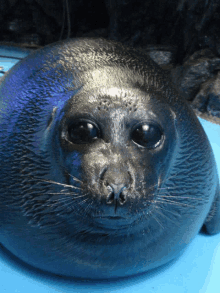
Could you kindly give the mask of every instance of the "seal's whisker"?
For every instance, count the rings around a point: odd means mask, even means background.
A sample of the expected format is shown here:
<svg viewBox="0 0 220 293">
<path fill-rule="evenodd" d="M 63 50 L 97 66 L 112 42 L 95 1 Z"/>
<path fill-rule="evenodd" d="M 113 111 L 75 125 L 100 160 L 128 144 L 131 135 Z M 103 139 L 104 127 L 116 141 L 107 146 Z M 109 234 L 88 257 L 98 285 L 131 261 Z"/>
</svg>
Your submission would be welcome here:
<svg viewBox="0 0 220 293">
<path fill-rule="evenodd" d="M 89 200 L 89 198 L 87 198 L 83 200 L 78 203 L 80 204 L 84 203 Z"/>
<path fill-rule="evenodd" d="M 82 181 L 74 176 L 68 172 L 67 173 L 68 175 L 72 177 L 75 181 L 82 183 L 84 183 Z"/>
<path fill-rule="evenodd" d="M 72 185 L 64 184 L 50 180 L 38 179 L 38 180 L 49 183 L 54 184 L 60 185 L 66 187 L 72 188 L 75 189 L 82 190 L 82 188 L 76 187 Z"/>
<path fill-rule="evenodd" d="M 175 189 L 177 188 L 174 186 L 172 187 L 162 187 L 164 188 L 158 187 L 158 190 L 167 190 L 172 189 L 170 190 Z"/>
<path fill-rule="evenodd" d="M 159 197 L 167 198 L 180 199 L 194 200 L 203 201 L 205 204 L 205 202 L 209 202 L 209 199 L 205 198 L 205 199 L 194 197 L 189 197 L 182 195 L 170 195 L 170 194 L 167 190 L 167 193 L 160 194 Z"/>
<path fill-rule="evenodd" d="M 78 193 L 70 192 L 66 193 L 68 192 L 58 192 L 56 193 L 46 193 L 49 195 L 65 195 L 63 196 L 68 195 L 72 195 L 70 196 L 78 195 Z M 78 198 L 85 196 L 86 195 L 81 195 L 77 197 L 71 197 L 71 199 Z"/>
<path fill-rule="evenodd" d="M 205 199 L 192 197 L 180 196 L 165 195 L 161 195 L 158 197 L 169 198 L 183 199 L 192 200 L 190 199 L 194 200 L 207 201 Z"/>
<path fill-rule="evenodd" d="M 151 212 L 150 212 L 152 216 L 162 229 L 164 229 L 164 227 L 156 216 L 156 215 Z"/>
<path fill-rule="evenodd" d="M 162 211 L 166 211 L 170 214 L 173 214 L 175 216 L 180 217 L 180 214 L 174 212 L 170 210 L 165 209 L 164 206 L 155 205 L 155 208 L 160 209 L 164 210 Z"/>
<path fill-rule="evenodd" d="M 59 192 L 55 193 L 57 192 L 51 193 L 53 192 L 50 193 L 46 193 L 49 195 L 76 195 L 79 193 L 73 193 L 75 192 L 71 193 L 73 192 L 68 192 L 62 191 L 64 192 Z"/>
<path fill-rule="evenodd" d="M 169 220 L 167 221 L 170 221 L 176 225 L 178 225 L 178 222 L 171 219 L 171 217 L 169 217 L 163 213 L 163 209 L 159 206 L 155 206 L 155 207 L 157 210 L 155 211 L 165 218 Z"/>
<path fill-rule="evenodd" d="M 73 200 L 80 198 L 82 198 L 88 195 L 90 193 L 88 193 L 75 197 L 70 198 Z"/>
<path fill-rule="evenodd" d="M 58 202 L 58 203 L 62 202 L 62 203 L 66 201 L 69 201 L 70 203 L 75 200 L 81 198 L 83 198 L 87 196 L 87 194 L 83 194 L 85 195 L 81 195 L 76 197 L 65 197 L 53 200 L 53 199 L 50 200 L 56 203 Z"/>
<path fill-rule="evenodd" d="M 183 206 L 190 207 L 194 208 L 194 206 L 184 203 L 181 203 L 177 201 L 173 201 L 166 199 L 162 199 L 162 201 L 159 197 L 156 201 L 156 202 L 161 203 L 166 203 L 172 205 Z"/>
<path fill-rule="evenodd" d="M 86 203 L 89 199 L 88 197 L 83 200 L 79 202 L 78 203 L 78 204 L 74 206 L 75 210 L 81 212 L 83 209 L 83 216 L 85 213 L 83 207 L 81 205 Z"/>
<path fill-rule="evenodd" d="M 91 202 L 89 203 L 88 204 L 84 211 L 85 211 L 86 214 L 88 210 L 89 211 L 90 211 L 93 203 L 94 202 L 93 199 L 90 199 Z"/>
<path fill-rule="evenodd" d="M 69 201 L 67 202 L 72 202 L 73 199 L 70 197 L 62 197 L 64 198 L 54 199 L 52 198 L 48 201 L 52 204 L 61 203 L 65 202 Z"/>
</svg>

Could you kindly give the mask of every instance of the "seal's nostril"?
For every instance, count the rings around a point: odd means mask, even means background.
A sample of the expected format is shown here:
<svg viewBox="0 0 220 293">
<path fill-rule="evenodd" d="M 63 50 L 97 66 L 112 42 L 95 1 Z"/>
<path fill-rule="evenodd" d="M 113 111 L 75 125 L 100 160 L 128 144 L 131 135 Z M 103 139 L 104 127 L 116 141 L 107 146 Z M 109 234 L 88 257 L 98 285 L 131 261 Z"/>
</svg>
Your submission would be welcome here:
<svg viewBox="0 0 220 293">
<path fill-rule="evenodd" d="M 114 200 L 114 195 L 112 187 L 109 185 L 107 185 L 107 189 L 109 193 L 106 199 L 106 203 L 108 204 L 112 204 Z"/>
<path fill-rule="evenodd" d="M 123 184 L 116 185 L 114 184 L 110 184 L 112 185 L 107 185 L 107 190 L 108 188 L 109 193 L 106 199 L 106 203 L 109 204 L 115 203 L 116 205 L 117 201 L 120 205 L 122 205 L 126 202 L 127 198 L 127 197 L 125 193 L 126 188 L 127 189 Z"/>
<path fill-rule="evenodd" d="M 119 198 L 119 204 L 122 205 L 126 202 L 127 198 L 127 196 L 122 192 L 124 191 L 122 191 Z M 125 187 L 124 189 L 126 189 Z"/>
</svg>

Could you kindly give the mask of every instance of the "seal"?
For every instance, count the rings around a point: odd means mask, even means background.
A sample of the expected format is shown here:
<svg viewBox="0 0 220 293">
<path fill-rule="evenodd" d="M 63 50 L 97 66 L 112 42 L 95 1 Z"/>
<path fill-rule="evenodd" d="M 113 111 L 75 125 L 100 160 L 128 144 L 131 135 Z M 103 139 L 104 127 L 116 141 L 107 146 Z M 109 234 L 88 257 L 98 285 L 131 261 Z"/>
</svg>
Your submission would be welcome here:
<svg viewBox="0 0 220 293">
<path fill-rule="evenodd" d="M 144 272 L 167 263 L 182 253 L 187 245 L 202 228 L 209 234 L 214 234 L 220 231 L 219 181 L 212 149 L 205 133 L 196 116 L 169 81 L 164 71 L 145 54 L 112 41 L 96 38 L 80 38 L 56 43 L 35 52 L 14 66 L 2 81 L 0 89 L 1 104 L 0 113 L 0 241 L 6 248 L 23 261 L 39 269 L 60 275 L 94 279 L 120 277 Z"/>
</svg>

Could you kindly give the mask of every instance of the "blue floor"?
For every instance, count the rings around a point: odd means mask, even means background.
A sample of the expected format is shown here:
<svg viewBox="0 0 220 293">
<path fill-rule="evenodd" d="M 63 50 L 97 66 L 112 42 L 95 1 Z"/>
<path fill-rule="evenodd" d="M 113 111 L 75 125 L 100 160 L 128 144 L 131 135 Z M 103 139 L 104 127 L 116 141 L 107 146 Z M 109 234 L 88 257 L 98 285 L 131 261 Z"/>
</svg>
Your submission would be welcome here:
<svg viewBox="0 0 220 293">
<path fill-rule="evenodd" d="M 111 292 L 130 293 L 132 292 L 139 293 L 143 292 L 148 293 L 162 293 L 220 293 L 220 235 L 210 236 L 199 234 L 188 247 L 181 257 L 169 265 L 150 274 L 146 274 L 112 282 L 89 282 L 69 281 L 53 277 L 30 270 L 21 264 L 8 254 L 5 250 L 0 248 L 0 292 L 10 293 L 17 292 L 15 293 L 38 292 L 44 293 L 67 292 Z M 209 138 L 217 161 L 219 173 L 220 175 L 220 126 L 200 119 L 200 120 Z M 0 50 L 0 55 L 9 56 L 23 57 L 29 54 L 29 51 L 19 49 L 15 50 L 3 46 Z M 0 65 L 6 70 L 10 69 L 18 60 L 0 57 Z"/>
<path fill-rule="evenodd" d="M 17 48 L 10 46 L 0 46 L 0 71 L 6 71 L 10 69 L 12 67 L 21 59 L 22 59 L 31 53 L 34 50 L 29 49 L 25 49 Z M 2 76 L 5 74 L 1 73 L 0 72 L 0 76 Z"/>
</svg>

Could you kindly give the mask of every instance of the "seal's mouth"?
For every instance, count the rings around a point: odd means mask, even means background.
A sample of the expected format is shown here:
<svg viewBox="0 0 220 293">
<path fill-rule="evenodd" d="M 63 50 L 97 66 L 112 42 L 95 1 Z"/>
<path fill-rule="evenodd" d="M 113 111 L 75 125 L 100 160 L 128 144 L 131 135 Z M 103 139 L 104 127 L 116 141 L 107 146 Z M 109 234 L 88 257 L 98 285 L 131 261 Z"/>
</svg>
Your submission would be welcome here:
<svg viewBox="0 0 220 293">
<path fill-rule="evenodd" d="M 97 225 L 97 226 L 104 227 L 110 229 L 114 229 L 130 227 L 131 224 L 133 223 L 135 219 L 131 218 L 129 218 L 118 216 L 98 216 L 100 217 L 95 217 L 94 219 Z"/>
</svg>

